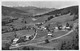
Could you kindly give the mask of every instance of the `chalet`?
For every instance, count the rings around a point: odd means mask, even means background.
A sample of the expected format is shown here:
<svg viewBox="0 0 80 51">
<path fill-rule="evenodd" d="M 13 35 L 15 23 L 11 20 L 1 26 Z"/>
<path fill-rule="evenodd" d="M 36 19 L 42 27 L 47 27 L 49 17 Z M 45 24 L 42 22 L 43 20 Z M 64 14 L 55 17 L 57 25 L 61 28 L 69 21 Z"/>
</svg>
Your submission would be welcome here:
<svg viewBox="0 0 80 51">
<path fill-rule="evenodd" d="M 49 33 L 48 32 L 48 36 L 51 36 L 53 34 Z"/>
<path fill-rule="evenodd" d="M 26 30 L 22 30 L 20 31 L 16 31 L 16 33 L 18 37 L 16 40 L 16 38 L 13 40 L 18 42 L 18 43 L 30 40 L 30 38 L 31 38 L 35 37 L 33 35 L 35 34 L 32 34 L 36 32 L 32 30 L 28 31 Z"/>
<path fill-rule="evenodd" d="M 62 25 L 62 31 L 71 30 L 72 26 L 73 25 L 71 25 L 67 23 L 67 24 Z"/>
<path fill-rule="evenodd" d="M 41 29 L 47 30 L 46 29 L 46 27 L 42 26 L 41 25 Z"/>
<path fill-rule="evenodd" d="M 58 29 L 58 27 L 55 27 L 55 29 Z"/>
<path fill-rule="evenodd" d="M 64 28 L 67 30 L 71 30 L 71 29 L 70 25 L 69 27 Z"/>
<path fill-rule="evenodd" d="M 24 37 L 26 41 L 30 40 L 30 37 L 33 35 L 25 35 Z"/>
<path fill-rule="evenodd" d="M 29 37 L 31 36 L 26 36 L 26 40 L 29 40 Z"/>
<path fill-rule="evenodd" d="M 12 45 L 14 46 L 15 45 L 16 47 L 17 43 L 25 42 L 31 40 L 30 37 L 31 39 L 32 35 L 26 36 L 27 35 L 17 38 L 14 39 Z"/>
<path fill-rule="evenodd" d="M 65 31 L 66 26 L 62 26 L 62 31 Z"/>
<path fill-rule="evenodd" d="M 48 36 L 53 37 L 53 35 L 50 31 L 48 34 Z"/>
<path fill-rule="evenodd" d="M 13 44 L 15 44 L 19 39 L 20 38 L 16 38 L 13 40 Z"/>
<path fill-rule="evenodd" d="M 36 21 L 38 19 L 32 18 L 33 21 Z"/>
<path fill-rule="evenodd" d="M 56 27 L 58 26 L 54 27 L 54 32 L 58 32 L 58 27 Z"/>
<path fill-rule="evenodd" d="M 42 22 L 40 23 L 36 23 L 35 26 L 40 27 L 42 27 L 40 26 L 44 23 Z"/>
</svg>

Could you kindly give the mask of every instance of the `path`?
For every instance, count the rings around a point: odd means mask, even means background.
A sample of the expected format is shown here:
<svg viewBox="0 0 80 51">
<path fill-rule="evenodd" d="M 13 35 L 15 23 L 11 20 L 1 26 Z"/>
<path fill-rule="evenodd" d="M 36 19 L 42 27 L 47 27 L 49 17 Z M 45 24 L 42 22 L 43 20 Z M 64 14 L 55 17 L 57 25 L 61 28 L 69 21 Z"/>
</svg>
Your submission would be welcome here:
<svg viewBox="0 0 80 51">
<path fill-rule="evenodd" d="M 30 46 L 28 45 L 33 46 L 37 44 L 44 43 L 45 43 L 45 41 L 41 41 L 41 42 L 34 43 L 25 45 L 22 45 L 15 47 L 10 48 L 10 49 L 19 47 L 24 46 Z M 64 35 L 51 39 L 49 41 L 55 40 L 63 37 L 67 35 L 68 35 L 74 31 L 72 30 L 70 31 Z"/>
<path fill-rule="evenodd" d="M 54 38 L 50 39 L 49 41 L 55 40 L 63 37 L 68 35 L 74 31 L 76 26 L 74 25 L 75 26 L 72 30 L 65 34 L 61 36 Z M 10 49 L 15 48 L 17 48 L 23 46 L 34 46 L 41 43 L 45 43 L 45 41 L 40 41 L 42 42 L 33 43 L 25 45 L 22 45 L 15 47 L 10 48 Z M 42 46 L 41 45 L 41 47 L 42 47 Z"/>
</svg>

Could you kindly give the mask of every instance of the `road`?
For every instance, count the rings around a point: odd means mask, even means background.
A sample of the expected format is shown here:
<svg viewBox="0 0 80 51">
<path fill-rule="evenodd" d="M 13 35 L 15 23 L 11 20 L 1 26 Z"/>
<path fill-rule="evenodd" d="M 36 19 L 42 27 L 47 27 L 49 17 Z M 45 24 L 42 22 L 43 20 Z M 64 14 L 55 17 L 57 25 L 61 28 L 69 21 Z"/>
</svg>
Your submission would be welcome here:
<svg viewBox="0 0 80 51">
<path fill-rule="evenodd" d="M 74 31 L 76 26 L 76 24 L 74 24 L 73 29 L 67 33 L 61 36 L 54 38 L 50 39 L 49 41 L 55 40 L 63 37 L 68 35 Z M 45 41 L 41 41 L 41 42 L 34 43 L 23 45 L 22 45 L 15 47 L 10 47 L 10 49 L 16 48 L 24 46 L 37 46 L 37 44 L 44 43 L 45 43 Z M 43 46 L 38 46 L 41 47 L 45 47 Z"/>
<path fill-rule="evenodd" d="M 41 42 L 34 43 L 25 45 L 21 45 L 16 47 L 12 47 L 9 49 L 16 48 L 23 46 L 30 46 L 28 45 L 33 46 L 41 43 L 45 43 L 45 41 L 41 41 Z M 61 36 L 48 40 L 50 41 L 55 40 L 63 37 L 67 35 L 68 35 L 74 31 L 72 30 L 67 33 Z"/>
</svg>

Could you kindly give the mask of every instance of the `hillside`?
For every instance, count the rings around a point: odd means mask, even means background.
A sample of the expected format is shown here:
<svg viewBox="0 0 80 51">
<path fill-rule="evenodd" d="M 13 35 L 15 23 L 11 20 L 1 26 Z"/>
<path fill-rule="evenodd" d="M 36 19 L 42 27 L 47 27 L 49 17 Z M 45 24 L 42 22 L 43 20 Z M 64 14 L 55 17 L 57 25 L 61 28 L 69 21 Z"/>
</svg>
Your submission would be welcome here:
<svg viewBox="0 0 80 51">
<path fill-rule="evenodd" d="M 42 14 L 48 12 L 55 10 L 55 8 L 41 8 L 30 6 L 26 7 L 12 7 L 23 11 L 25 11 L 31 13 L 34 15 L 38 14 Z"/>
<path fill-rule="evenodd" d="M 52 11 L 49 9 L 51 11 L 47 12 L 48 11 L 48 7 L 47 9 L 43 8 L 30 7 L 26 8 L 28 7 L 24 8 L 24 7 L 20 9 L 9 7 L 2 6 L 2 50 L 16 50 L 14 49 L 19 50 L 43 50 L 41 49 L 46 50 L 75 50 L 73 49 L 78 50 L 78 40 L 79 42 L 78 38 L 79 40 L 78 35 L 78 19 L 79 21 L 78 16 L 79 18 L 78 13 L 78 6 L 72 6 L 64 8 L 58 9 L 53 11 L 52 9 Z M 18 39 L 18 41 L 14 41 L 17 37 Z M 35 17 L 36 12 L 37 14 Z M 46 13 L 43 12 L 47 11 L 46 12 Z M 33 20 L 34 19 L 36 20 Z"/>
<path fill-rule="evenodd" d="M 28 16 L 30 13 L 20 10 L 14 8 L 3 6 L 2 7 L 2 15 L 5 16 L 14 16 L 19 17 L 24 16 Z"/>
<path fill-rule="evenodd" d="M 53 15 L 57 16 L 66 14 L 71 13 L 71 15 L 74 14 L 78 14 L 78 6 L 70 6 L 70 7 L 59 9 L 58 9 L 54 11 L 49 12 L 41 15 L 37 15 L 34 17 L 39 17 L 47 15 Z"/>
</svg>

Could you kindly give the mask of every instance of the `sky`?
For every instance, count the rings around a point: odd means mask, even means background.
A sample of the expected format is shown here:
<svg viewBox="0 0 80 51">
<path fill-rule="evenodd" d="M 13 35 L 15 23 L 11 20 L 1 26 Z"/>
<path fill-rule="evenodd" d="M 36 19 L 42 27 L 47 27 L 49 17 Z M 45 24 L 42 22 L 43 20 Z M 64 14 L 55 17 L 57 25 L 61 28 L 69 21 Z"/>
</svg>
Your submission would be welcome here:
<svg viewBox="0 0 80 51">
<path fill-rule="evenodd" d="M 76 1 L 77 2 L 73 1 L 4 1 L 3 0 L 2 5 L 7 6 L 33 6 L 43 8 L 62 8 L 70 6 L 78 5 L 78 2 Z"/>
</svg>

